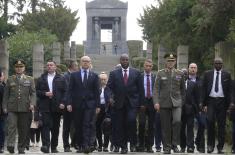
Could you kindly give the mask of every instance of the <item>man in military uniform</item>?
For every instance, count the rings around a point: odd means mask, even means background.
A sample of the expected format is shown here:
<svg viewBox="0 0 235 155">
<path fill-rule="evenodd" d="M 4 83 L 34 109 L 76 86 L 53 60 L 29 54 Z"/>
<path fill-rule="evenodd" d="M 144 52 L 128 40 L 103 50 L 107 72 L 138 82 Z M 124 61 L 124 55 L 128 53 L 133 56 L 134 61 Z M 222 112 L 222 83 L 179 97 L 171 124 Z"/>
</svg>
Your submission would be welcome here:
<svg viewBox="0 0 235 155">
<path fill-rule="evenodd" d="M 176 60 L 176 56 L 172 54 L 167 54 L 163 57 L 166 59 L 166 68 L 162 70 L 158 71 L 156 80 L 153 92 L 154 94 L 154 107 L 156 111 L 160 112 L 160 116 L 161 122 L 162 132 L 163 150 L 165 154 L 169 154 L 171 153 L 171 149 L 173 149 L 174 153 L 178 153 L 180 152 L 177 146 L 178 144 L 179 146 L 180 136 L 180 129 L 182 105 L 185 94 L 185 87 L 184 76 L 182 72 L 176 69 L 175 68 Z"/>
<path fill-rule="evenodd" d="M 26 147 L 29 129 L 30 119 L 29 120 L 30 115 L 30 111 L 34 109 L 35 103 L 35 88 L 34 79 L 31 77 L 24 74 L 25 68 L 25 62 L 22 60 L 17 60 L 14 64 L 15 68 L 15 72 L 16 74 L 10 77 L 7 81 L 4 93 L 3 102 L 3 111 L 8 114 L 8 128 L 7 149 L 10 153 L 14 153 L 15 139 L 16 132 L 18 129 L 18 148 L 19 154 L 24 154 L 25 147 Z"/>
</svg>

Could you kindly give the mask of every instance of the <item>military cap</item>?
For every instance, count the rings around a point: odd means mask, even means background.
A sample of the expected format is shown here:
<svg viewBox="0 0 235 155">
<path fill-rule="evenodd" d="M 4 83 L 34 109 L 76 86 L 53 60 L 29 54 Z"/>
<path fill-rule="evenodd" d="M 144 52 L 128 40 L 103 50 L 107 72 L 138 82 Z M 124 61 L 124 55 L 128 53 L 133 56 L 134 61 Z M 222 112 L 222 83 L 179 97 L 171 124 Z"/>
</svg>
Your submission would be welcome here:
<svg viewBox="0 0 235 155">
<path fill-rule="evenodd" d="M 169 54 L 165 54 L 164 57 L 166 60 L 176 60 L 176 55 L 172 53 L 167 53 Z"/>
<path fill-rule="evenodd" d="M 14 62 L 14 66 L 17 67 L 25 67 L 25 63 L 22 59 L 18 59 Z"/>
</svg>

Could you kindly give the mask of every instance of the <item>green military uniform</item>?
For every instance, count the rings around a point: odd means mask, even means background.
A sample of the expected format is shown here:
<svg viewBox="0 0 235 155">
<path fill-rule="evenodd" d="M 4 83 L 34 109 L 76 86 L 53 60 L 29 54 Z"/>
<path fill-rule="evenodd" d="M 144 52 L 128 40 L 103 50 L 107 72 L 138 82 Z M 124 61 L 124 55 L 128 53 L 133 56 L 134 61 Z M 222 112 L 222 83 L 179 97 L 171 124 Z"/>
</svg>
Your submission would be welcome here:
<svg viewBox="0 0 235 155">
<path fill-rule="evenodd" d="M 166 150 L 171 150 L 172 147 L 179 145 L 180 135 L 181 110 L 185 94 L 185 88 L 184 75 L 181 71 L 174 68 L 170 70 L 168 68 L 158 71 L 153 92 L 154 105 L 155 104 L 159 103 L 160 107 L 160 114 L 162 131 L 163 149 Z"/>
<path fill-rule="evenodd" d="M 18 130 L 18 148 L 19 152 L 24 152 L 24 150 L 26 146 L 28 136 L 27 135 L 29 131 L 30 117 L 30 105 L 35 105 L 35 97 L 36 99 L 35 91 L 35 87 L 34 80 L 32 77 L 22 74 L 19 78 L 15 75 L 14 75 L 8 78 L 5 89 L 4 93 L 3 102 L 3 110 L 8 113 L 8 117 L 7 121 L 8 125 L 8 135 L 7 144 L 8 150 L 14 151 L 15 142 L 16 130 Z"/>
</svg>

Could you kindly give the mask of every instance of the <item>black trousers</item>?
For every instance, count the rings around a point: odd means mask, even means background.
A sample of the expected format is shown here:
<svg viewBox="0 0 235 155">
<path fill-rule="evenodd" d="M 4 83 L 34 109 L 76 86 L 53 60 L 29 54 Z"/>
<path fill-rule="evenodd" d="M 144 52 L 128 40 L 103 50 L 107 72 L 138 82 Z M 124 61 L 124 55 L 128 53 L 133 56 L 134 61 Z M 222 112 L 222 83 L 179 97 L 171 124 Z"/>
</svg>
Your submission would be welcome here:
<svg viewBox="0 0 235 155">
<path fill-rule="evenodd" d="M 207 117 L 205 113 L 204 112 L 200 112 L 196 117 L 198 124 L 197 135 L 196 133 L 195 143 L 197 147 L 197 149 L 201 149 L 204 150 L 205 148 L 205 130 L 207 123 Z"/>
<path fill-rule="evenodd" d="M 37 128 L 37 129 L 30 128 L 30 139 L 32 143 L 36 143 L 35 142 L 39 143 L 40 139 L 41 128 Z M 35 135 L 36 137 L 36 142 L 35 139 Z"/>
<path fill-rule="evenodd" d="M 100 112 L 97 116 L 96 121 L 96 136 L 98 143 L 98 147 L 102 147 L 103 145 L 103 141 L 102 137 L 103 133 L 102 128 L 102 124 L 104 120 L 106 115 L 105 112 L 105 105 L 101 105 L 100 109 L 101 108 Z M 107 143 L 106 141 L 105 143 Z M 107 139 L 106 140 L 107 142 Z"/>
<path fill-rule="evenodd" d="M 71 126 L 71 124 L 73 120 L 73 113 L 71 112 L 65 111 L 63 114 L 63 131 L 62 135 L 63 141 L 63 147 L 66 148 L 70 148 L 69 138 Z"/>
<path fill-rule="evenodd" d="M 218 142 L 217 149 L 223 149 L 225 137 L 225 133 L 226 117 L 226 113 L 225 98 L 214 98 L 210 97 L 208 101 L 207 115 L 208 133 L 208 140 L 207 145 L 213 148 L 215 147 L 215 122 L 217 122 L 218 132 Z"/>
<path fill-rule="evenodd" d="M 153 146 L 154 142 L 154 128 L 155 110 L 152 101 L 152 99 L 146 99 L 145 107 L 146 107 L 145 111 L 140 111 L 139 114 L 139 121 L 138 134 L 139 146 L 144 147 L 144 146 L 148 148 L 148 147 L 151 148 Z M 146 126 L 146 122 L 148 126 L 147 128 Z M 145 134 L 146 133 L 148 134 Z"/>
<path fill-rule="evenodd" d="M 194 128 L 194 114 L 188 115 L 187 115 L 183 113 L 181 119 L 181 123 L 180 140 L 180 147 L 185 149 L 187 145 L 187 148 L 193 148 L 194 150 L 194 130 L 193 132 Z"/>
<path fill-rule="evenodd" d="M 42 145 L 47 147 L 48 149 L 51 145 L 51 148 L 52 150 L 57 148 L 58 144 L 58 140 L 59 132 L 60 122 L 61 116 L 62 114 L 58 112 L 42 112 L 42 124 L 43 122 L 42 129 Z M 50 131 L 51 133 L 51 140 L 50 137 Z"/>
</svg>

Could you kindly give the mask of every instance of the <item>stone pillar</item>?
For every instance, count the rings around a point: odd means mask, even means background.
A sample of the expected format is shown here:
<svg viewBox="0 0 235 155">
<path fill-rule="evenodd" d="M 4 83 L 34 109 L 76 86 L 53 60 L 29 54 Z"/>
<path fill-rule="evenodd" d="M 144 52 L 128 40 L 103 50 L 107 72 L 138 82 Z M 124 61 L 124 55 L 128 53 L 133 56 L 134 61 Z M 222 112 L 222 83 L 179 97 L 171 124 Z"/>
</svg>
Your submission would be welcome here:
<svg viewBox="0 0 235 155">
<path fill-rule="evenodd" d="M 100 28 L 99 21 L 99 17 L 94 17 L 94 32 L 93 36 L 95 40 L 100 40 Z"/>
<path fill-rule="evenodd" d="M 165 67 L 165 60 L 164 56 L 166 53 L 166 48 L 165 48 L 160 44 L 159 43 L 158 50 L 158 70 L 164 69 Z"/>
<path fill-rule="evenodd" d="M 39 78 L 44 71 L 44 49 L 43 44 L 39 43 L 35 43 L 33 46 L 33 77 L 35 78 Z"/>
<path fill-rule="evenodd" d="M 148 42 L 147 41 L 147 45 L 146 58 L 148 59 L 152 59 L 152 43 Z"/>
<path fill-rule="evenodd" d="M 64 44 L 64 60 L 66 60 L 70 59 L 70 45 L 69 41 L 65 41 Z"/>
<path fill-rule="evenodd" d="M 227 42 L 222 41 L 215 44 L 215 57 L 221 57 L 223 60 L 223 65 L 224 69 L 230 72 L 232 77 L 233 77 L 234 80 L 235 76 L 235 57 L 234 48 L 232 44 Z"/>
<path fill-rule="evenodd" d="M 121 39 L 120 38 L 119 36 L 120 36 L 119 32 L 120 34 L 119 27 L 119 19 L 120 21 L 119 17 L 115 17 L 114 19 L 113 30 L 113 35 L 114 39 L 112 39 L 116 41 Z"/>
<path fill-rule="evenodd" d="M 54 42 L 53 45 L 53 50 L 52 48 L 53 54 L 53 61 L 55 61 L 57 65 L 59 65 L 61 61 L 61 47 L 59 42 Z"/>
<path fill-rule="evenodd" d="M 1 66 L 4 73 L 6 79 L 8 77 L 9 67 L 9 56 L 8 45 L 7 41 L 3 40 L 0 40 L 0 66 Z"/>
<path fill-rule="evenodd" d="M 71 58 L 72 60 L 76 60 L 76 49 L 77 45 L 76 47 L 76 43 L 77 42 L 73 41 L 71 43 Z"/>
<path fill-rule="evenodd" d="M 183 45 L 179 45 L 177 48 L 177 68 L 180 69 L 184 68 L 188 68 L 188 54 L 189 46 Z"/>
<path fill-rule="evenodd" d="M 127 41 L 127 42 L 129 54 L 130 59 L 131 58 L 136 57 L 142 57 L 143 55 L 143 41 L 139 40 L 131 40 Z"/>
</svg>

